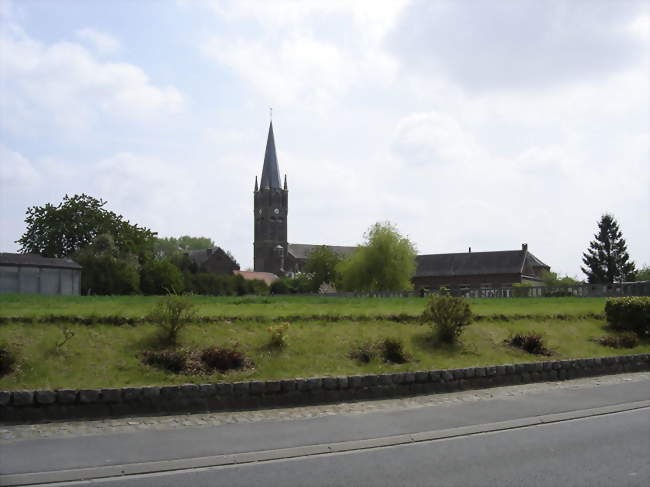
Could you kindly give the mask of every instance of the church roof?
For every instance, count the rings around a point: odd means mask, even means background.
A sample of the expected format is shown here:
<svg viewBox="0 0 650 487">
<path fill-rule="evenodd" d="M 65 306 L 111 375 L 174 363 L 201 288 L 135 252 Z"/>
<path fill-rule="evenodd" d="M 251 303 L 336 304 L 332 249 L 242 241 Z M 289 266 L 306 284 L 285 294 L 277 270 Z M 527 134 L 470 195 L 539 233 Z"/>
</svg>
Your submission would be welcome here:
<svg viewBox="0 0 650 487">
<path fill-rule="evenodd" d="M 272 122 L 271 121 L 269 128 L 264 160 L 263 168 L 260 185 L 260 189 L 268 187 L 269 188 L 275 188 L 280 189 L 281 187 L 280 175 L 277 158 L 274 137 Z"/>
<path fill-rule="evenodd" d="M 220 254 L 225 256 L 230 259 L 230 257 L 224 250 L 219 247 L 204 249 L 194 250 L 190 250 L 185 253 L 189 258 L 199 266 L 205 263 L 211 256 Z"/>
<path fill-rule="evenodd" d="M 323 246 L 323 245 L 300 244 L 291 244 L 290 242 L 288 251 L 295 259 L 308 259 L 309 255 L 313 250 Z M 342 257 L 346 257 L 352 254 L 357 248 L 356 246 L 340 246 L 324 245 L 324 246 L 328 248 L 337 254 Z"/>
<path fill-rule="evenodd" d="M 530 266 L 535 267 L 549 267 L 527 250 L 521 250 L 478 252 L 443 254 L 417 255 L 416 260 L 417 264 L 416 277 L 433 276 L 445 277 L 496 274 L 523 274 L 527 259 Z"/>
</svg>

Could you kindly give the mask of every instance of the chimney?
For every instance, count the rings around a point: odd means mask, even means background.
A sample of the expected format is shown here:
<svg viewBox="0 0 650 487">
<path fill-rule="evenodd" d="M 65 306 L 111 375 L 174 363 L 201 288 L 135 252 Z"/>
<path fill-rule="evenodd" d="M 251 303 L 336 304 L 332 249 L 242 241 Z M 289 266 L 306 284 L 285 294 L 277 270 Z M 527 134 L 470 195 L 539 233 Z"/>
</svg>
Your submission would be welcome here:
<svg viewBox="0 0 650 487">
<path fill-rule="evenodd" d="M 527 243 L 522 243 L 522 251 L 527 251 L 528 247 Z"/>
<path fill-rule="evenodd" d="M 472 252 L 471 247 L 471 245 L 468 250 L 469 254 L 470 253 Z"/>
</svg>

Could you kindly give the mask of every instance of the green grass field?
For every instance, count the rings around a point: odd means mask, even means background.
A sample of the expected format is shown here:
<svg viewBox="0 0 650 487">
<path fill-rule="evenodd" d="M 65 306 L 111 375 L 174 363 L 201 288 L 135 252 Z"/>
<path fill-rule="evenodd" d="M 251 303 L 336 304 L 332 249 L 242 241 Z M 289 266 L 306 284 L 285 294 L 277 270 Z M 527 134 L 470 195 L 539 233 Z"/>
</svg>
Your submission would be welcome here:
<svg viewBox="0 0 650 487">
<path fill-rule="evenodd" d="M 120 326 L 98 323 L 91 325 L 56 323 L 5 323 L 0 325 L 0 342 L 7 344 L 18 355 L 18 366 L 13 373 L 0 378 L 0 389 L 114 387 L 133 385 L 195 383 L 386 372 L 514 363 L 550 359 L 511 348 L 503 342 L 514 332 L 533 331 L 542 333 L 554 359 L 601 356 L 650 352 L 650 345 L 647 341 L 632 349 L 611 349 L 589 340 L 609 333 L 603 320 L 583 317 L 589 313 L 603 313 L 605 299 L 563 298 L 470 300 L 474 314 L 513 316 L 509 318 L 478 321 L 467 328 L 459 345 L 453 347 L 436 345 L 431 339 L 431 328 L 415 321 L 400 323 L 394 321 L 368 319 L 331 321 L 314 319 L 313 315 L 376 316 L 402 313 L 419 316 L 424 307 L 425 299 L 354 299 L 307 297 L 251 298 L 226 298 L 192 297 L 202 316 L 258 317 L 309 316 L 309 320 L 293 319 L 288 332 L 288 346 L 282 351 L 268 351 L 269 323 L 243 319 L 190 324 L 182 337 L 182 345 L 198 348 L 239 344 L 239 348 L 254 362 L 254 367 L 245 371 L 198 376 L 167 373 L 142 364 L 140 354 L 147 349 L 156 331 L 155 325 L 149 323 Z M 153 297 L 50 297 L 6 295 L 0 297 L 1 316 L 126 316 L 137 317 L 146 315 L 159 298 Z M 392 365 L 376 360 L 367 364 L 360 364 L 348 357 L 353 344 L 369 338 L 400 337 L 412 359 L 406 364 Z M 63 340 L 63 327 L 73 331 L 75 336 L 57 350 L 56 343 Z M 516 319 L 513 315 L 534 316 L 534 319 Z M 559 314 L 564 315 L 564 320 L 553 316 Z"/>
<path fill-rule="evenodd" d="M 272 318 L 288 316 L 340 315 L 349 316 L 375 316 L 391 314 L 419 315 L 422 311 L 426 300 L 422 298 L 348 298 L 291 296 L 265 297 L 225 297 L 191 296 L 191 300 L 197 307 L 199 316 L 239 317 L 261 317 Z M 0 317 L 39 317 L 51 315 L 64 316 L 112 316 L 143 317 L 151 310 L 159 298 L 155 296 L 97 296 L 85 297 L 18 295 L 0 295 Z M 474 314 L 485 315 L 547 315 L 558 314 L 581 315 L 589 313 L 603 313 L 605 298 L 517 298 L 513 299 L 469 299 Z"/>
</svg>

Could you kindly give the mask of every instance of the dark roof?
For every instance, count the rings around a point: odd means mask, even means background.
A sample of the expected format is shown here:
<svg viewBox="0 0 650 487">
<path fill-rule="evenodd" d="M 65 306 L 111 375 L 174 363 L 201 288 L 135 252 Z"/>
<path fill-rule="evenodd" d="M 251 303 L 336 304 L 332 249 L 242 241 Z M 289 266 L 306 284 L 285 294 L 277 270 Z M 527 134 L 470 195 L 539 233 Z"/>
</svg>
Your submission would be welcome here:
<svg viewBox="0 0 650 487">
<path fill-rule="evenodd" d="M 291 244 L 290 242 L 288 251 L 294 258 L 301 259 L 308 259 L 310 253 L 315 249 L 322 246 L 322 245 L 298 244 Z M 338 246 L 324 245 L 326 247 L 342 257 L 346 257 L 352 254 L 357 248 L 356 246 Z"/>
<path fill-rule="evenodd" d="M 63 268 L 72 269 L 82 269 L 82 267 L 71 259 L 67 258 L 49 258 L 43 257 L 37 254 L 2 253 L 0 254 L 0 265 L 24 266 L 37 267 Z"/>
<path fill-rule="evenodd" d="M 194 262 L 199 266 L 205 263 L 211 256 L 220 254 L 230 259 L 229 255 L 219 247 L 214 248 L 203 249 L 197 250 L 191 250 L 185 253 L 190 257 L 190 259 Z"/>
<path fill-rule="evenodd" d="M 269 129 L 265 153 L 263 168 L 260 184 L 260 189 L 268 187 L 269 188 L 274 188 L 281 189 L 280 176 L 274 140 L 273 126 L 271 121 Z"/>
<path fill-rule="evenodd" d="M 528 259 L 530 265 L 534 267 L 549 267 L 526 250 L 513 250 L 511 251 L 471 252 L 461 253 L 420 255 L 416 257 L 417 267 L 415 276 L 438 276 L 442 277 L 499 274 L 519 274 L 523 272 L 526 259 Z"/>
</svg>

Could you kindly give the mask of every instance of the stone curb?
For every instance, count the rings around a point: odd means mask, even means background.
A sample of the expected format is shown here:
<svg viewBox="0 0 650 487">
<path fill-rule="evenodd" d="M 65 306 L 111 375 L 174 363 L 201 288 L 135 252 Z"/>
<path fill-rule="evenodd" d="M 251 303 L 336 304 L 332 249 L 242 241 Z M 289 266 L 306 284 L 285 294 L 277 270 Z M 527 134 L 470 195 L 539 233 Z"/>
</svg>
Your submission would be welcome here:
<svg viewBox="0 0 650 487">
<path fill-rule="evenodd" d="M 447 392 L 535 382 L 564 380 L 591 376 L 650 370 L 650 354 L 631 355 L 512 364 L 494 366 L 353 376 L 303 378 L 278 380 L 207 384 L 186 384 L 182 385 L 70 390 L 28 390 L 0 391 L 0 422 L 19 423 L 58 419 L 76 419 L 116 417 L 133 415 L 219 411 L 291 406 Z"/>
</svg>

